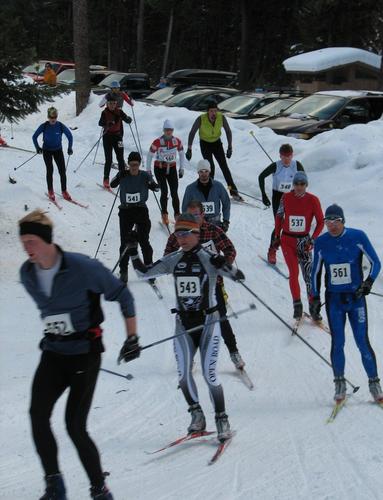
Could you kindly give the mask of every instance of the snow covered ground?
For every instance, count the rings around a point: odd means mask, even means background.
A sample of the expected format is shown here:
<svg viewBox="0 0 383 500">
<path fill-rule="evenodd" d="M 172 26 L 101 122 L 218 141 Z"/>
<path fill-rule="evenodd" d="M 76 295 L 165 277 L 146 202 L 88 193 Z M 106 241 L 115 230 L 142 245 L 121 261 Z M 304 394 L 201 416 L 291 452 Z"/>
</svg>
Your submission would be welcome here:
<svg viewBox="0 0 383 500">
<path fill-rule="evenodd" d="M 383 498 L 382 411 L 370 403 L 366 377 L 349 328 L 347 338 L 347 377 L 360 388 L 333 424 L 326 425 L 326 418 L 331 410 L 333 387 L 331 370 L 259 303 L 256 311 L 232 320 L 239 347 L 256 387 L 251 393 L 235 374 L 225 346 L 221 345 L 220 374 L 224 388 L 231 425 L 237 432 L 233 442 L 217 464 L 207 468 L 207 462 L 214 450 L 211 442 L 195 443 L 153 457 L 146 454 L 183 434 L 189 422 L 186 403 L 177 387 L 176 367 L 170 342 L 144 352 L 139 360 L 117 368 L 116 359 L 125 335 L 118 305 L 105 302 L 104 340 L 107 350 L 103 356 L 103 367 L 134 376 L 130 381 L 101 372 L 89 420 L 89 429 L 101 452 L 104 469 L 111 472 L 108 482 L 116 500 L 201 500 L 256 500 L 370 500 Z M 17 220 L 36 206 L 48 211 L 55 224 L 55 240 L 65 249 L 94 255 L 114 198 L 95 185 L 102 180 L 102 165 L 92 165 L 93 152 L 76 174 L 72 172 L 99 137 L 99 97 L 93 96 L 88 108 L 75 118 L 73 94 L 56 100 L 60 121 L 78 129 L 74 131 L 74 154 L 68 166 L 68 188 L 73 197 L 90 205 L 88 211 L 63 201 L 61 213 L 46 200 L 45 168 L 39 155 L 17 171 L 12 170 L 28 158 L 28 152 L 0 149 L 1 319 L 0 382 L 2 402 L 0 416 L 0 499 L 29 500 L 43 492 L 42 471 L 31 440 L 28 413 L 31 380 L 40 355 L 38 345 L 41 327 L 36 307 L 18 281 L 18 268 L 26 258 L 18 241 Z M 383 258 L 382 194 L 383 120 L 323 134 L 307 142 L 288 138 L 309 176 L 309 190 L 320 197 L 323 208 L 334 202 L 343 205 L 348 225 L 366 230 L 379 254 Z M 229 235 L 238 249 L 238 266 L 246 273 L 247 284 L 285 319 L 291 321 L 292 305 L 287 282 L 257 257 L 266 253 L 272 224 L 272 211 L 234 204 Z M 251 129 L 273 159 L 286 138 L 239 120 L 232 120 L 233 142 L 232 172 L 240 190 L 258 197 L 257 175 L 270 162 L 249 133 Z M 174 317 L 168 311 L 175 304 L 171 277 L 157 280 L 165 299 L 160 302 L 148 286 L 130 273 L 130 287 L 136 299 L 142 345 L 172 334 Z M 183 109 L 158 107 L 137 103 L 134 108 L 144 152 L 160 133 L 165 117 L 174 121 L 177 135 L 184 141 L 197 114 Z M 60 448 L 60 461 L 70 500 L 88 499 L 88 481 L 64 428 L 64 397 L 56 407 L 52 421 Z M 2 134 L 9 144 L 33 150 L 31 134 L 45 118 L 48 104 L 14 128 L 14 140 L 7 125 L 2 126 Z M 370 337 L 383 375 L 382 298 L 368 297 Z M 119 237 L 117 211 L 115 207 L 98 258 L 112 269 L 118 258 Z M 151 241 L 157 258 L 162 255 L 166 240 L 155 201 L 151 195 L 149 205 L 152 221 Z M 301 334 L 328 359 L 331 339 L 324 332 L 305 323 Z M 232 309 L 241 309 L 254 300 L 239 284 L 227 283 Z M 209 428 L 214 430 L 214 415 L 198 364 L 196 377 Z M 200 157 L 197 139 L 192 157 L 179 191 L 196 178 L 195 166 Z M 125 126 L 125 149 L 130 152 L 134 146 L 129 129 Z M 383 293 L 383 277 L 378 278 L 373 290 Z M 17 184 L 8 184 L 8 173 L 17 179 Z M 102 148 L 98 150 L 98 161 L 103 162 Z M 279 264 L 286 269 L 279 251 Z M 57 170 L 54 185 L 59 189 Z"/>
</svg>

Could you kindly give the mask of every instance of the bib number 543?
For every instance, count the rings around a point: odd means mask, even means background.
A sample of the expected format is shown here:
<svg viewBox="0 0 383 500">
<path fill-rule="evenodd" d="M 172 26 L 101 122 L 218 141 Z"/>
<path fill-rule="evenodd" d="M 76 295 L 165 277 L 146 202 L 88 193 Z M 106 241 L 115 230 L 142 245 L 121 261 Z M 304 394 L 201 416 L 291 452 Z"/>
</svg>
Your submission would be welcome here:
<svg viewBox="0 0 383 500">
<path fill-rule="evenodd" d="M 179 297 L 198 297 L 201 295 L 200 290 L 200 282 L 198 277 L 188 277 L 177 277 L 177 293 Z"/>
</svg>

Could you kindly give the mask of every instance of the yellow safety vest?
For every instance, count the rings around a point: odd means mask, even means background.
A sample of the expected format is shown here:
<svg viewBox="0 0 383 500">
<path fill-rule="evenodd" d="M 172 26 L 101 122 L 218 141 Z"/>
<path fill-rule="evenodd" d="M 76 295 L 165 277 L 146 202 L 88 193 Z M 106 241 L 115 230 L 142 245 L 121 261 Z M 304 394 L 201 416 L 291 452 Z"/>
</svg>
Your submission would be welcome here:
<svg viewBox="0 0 383 500">
<path fill-rule="evenodd" d="M 208 117 L 208 113 L 201 114 L 201 124 L 199 130 L 199 135 L 201 140 L 212 143 L 217 141 L 221 135 L 221 131 L 223 124 L 223 116 L 221 112 L 217 112 L 216 119 L 214 125 L 209 121 Z"/>
</svg>

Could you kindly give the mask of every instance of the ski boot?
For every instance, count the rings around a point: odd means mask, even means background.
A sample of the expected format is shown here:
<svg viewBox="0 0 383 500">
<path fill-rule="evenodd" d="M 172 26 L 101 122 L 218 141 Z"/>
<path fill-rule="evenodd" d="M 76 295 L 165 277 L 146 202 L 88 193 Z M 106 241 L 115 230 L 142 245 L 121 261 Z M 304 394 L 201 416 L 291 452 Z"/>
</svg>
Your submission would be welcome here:
<svg viewBox="0 0 383 500">
<path fill-rule="evenodd" d="M 51 201 L 55 201 L 55 194 L 53 190 L 48 190 L 48 196 Z"/>
<path fill-rule="evenodd" d="M 103 187 L 106 189 L 110 189 L 110 186 L 109 179 L 103 179 Z"/>
<path fill-rule="evenodd" d="M 111 492 L 109 490 L 106 485 L 104 485 L 100 487 L 92 486 L 90 489 L 91 498 L 93 499 L 100 500 L 113 500 L 113 496 Z"/>
<path fill-rule="evenodd" d="M 45 494 L 38 500 L 67 500 L 66 492 L 64 483 L 62 475 L 59 473 L 57 474 L 45 476 L 46 485 L 46 489 Z"/>
<path fill-rule="evenodd" d="M 268 259 L 269 264 L 275 265 L 277 261 L 276 260 L 276 249 L 272 247 L 271 246 L 268 250 L 267 257 L 267 261 Z"/>
<path fill-rule="evenodd" d="M 167 213 L 163 213 L 162 216 L 162 222 L 164 225 L 168 225 L 169 224 L 169 220 L 168 215 Z"/>
<path fill-rule="evenodd" d="M 346 396 L 346 382 L 344 377 L 343 376 L 339 376 L 334 378 L 335 388 L 334 400 L 338 402 L 342 401 Z"/>
<path fill-rule="evenodd" d="M 229 188 L 230 194 L 234 201 L 240 202 L 244 202 L 244 200 L 239 194 L 237 190 Z"/>
<path fill-rule="evenodd" d="M 189 407 L 188 412 L 190 412 L 192 418 L 191 423 L 188 428 L 188 434 L 190 434 L 196 432 L 204 431 L 206 428 L 206 422 L 205 417 L 203 411 L 198 403 L 195 403 Z"/>
<path fill-rule="evenodd" d="M 72 201 L 72 199 L 69 193 L 68 194 L 68 190 L 67 192 L 66 190 L 62 192 L 62 195 L 64 199 L 68 201 Z"/>
<path fill-rule="evenodd" d="M 382 403 L 383 401 L 383 392 L 380 383 L 380 379 L 377 377 L 373 378 L 369 378 L 369 389 L 372 396 L 376 402 Z"/>
<path fill-rule="evenodd" d="M 322 321 L 322 317 L 320 313 L 313 310 L 312 304 L 309 304 L 309 312 L 311 317 L 313 321 L 318 322 Z"/>
<path fill-rule="evenodd" d="M 303 305 L 300 299 L 293 301 L 293 306 L 294 310 L 293 314 L 293 318 L 298 320 L 302 318 L 303 314 Z"/>
<path fill-rule="evenodd" d="M 223 442 L 231 437 L 231 432 L 227 414 L 224 412 L 219 412 L 221 413 L 216 413 L 215 418 L 217 430 L 217 439 L 221 442 Z"/>
<path fill-rule="evenodd" d="M 245 364 L 239 352 L 237 351 L 230 353 L 230 357 L 235 367 L 235 368 L 240 370 L 244 368 Z"/>
</svg>

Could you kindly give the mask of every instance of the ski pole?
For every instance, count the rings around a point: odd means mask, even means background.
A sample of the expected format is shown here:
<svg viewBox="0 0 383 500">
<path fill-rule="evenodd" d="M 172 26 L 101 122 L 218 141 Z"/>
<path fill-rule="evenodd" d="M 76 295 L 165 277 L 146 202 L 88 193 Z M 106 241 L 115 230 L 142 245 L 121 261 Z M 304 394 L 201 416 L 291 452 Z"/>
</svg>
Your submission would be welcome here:
<svg viewBox="0 0 383 500">
<path fill-rule="evenodd" d="M 98 144 L 100 141 L 103 135 L 103 133 L 98 140 L 92 147 L 85 157 L 84 158 L 80 163 L 77 168 L 76 167 L 73 171 L 75 174 L 79 169 L 81 166 L 85 161 L 92 151 Z"/>
<path fill-rule="evenodd" d="M 139 134 L 138 130 L 137 123 L 134 110 L 134 108 L 132 105 L 132 111 L 133 119 L 137 136 L 138 143 L 139 145 L 139 149 L 141 156 L 142 157 L 143 157 L 141 145 Z"/>
<path fill-rule="evenodd" d="M 100 372 L 101 371 L 118 376 L 124 378 L 128 380 L 130 380 L 134 377 L 130 374 L 124 375 L 114 371 L 108 369 L 102 368 L 100 368 Z"/>
<path fill-rule="evenodd" d="M 383 294 L 378 293 L 374 292 L 371 291 L 370 294 L 380 297 L 383 297 Z"/>
<path fill-rule="evenodd" d="M 16 167 L 14 167 L 14 171 L 18 170 L 20 168 L 27 163 L 37 155 L 40 153 L 35 153 L 35 154 L 18 166 Z"/>
<path fill-rule="evenodd" d="M 70 159 L 70 155 L 68 155 L 68 156 L 65 169 L 67 171 Z"/>
<path fill-rule="evenodd" d="M 107 227 L 113 210 L 116 200 L 117 200 L 120 188 L 120 186 L 119 186 L 117 191 L 111 208 L 106 222 L 104 228 L 103 232 L 98 245 L 94 258 L 96 258 L 100 247 L 105 233 Z"/>
<path fill-rule="evenodd" d="M 238 193 L 242 194 L 257 201 L 263 202 L 262 201 L 261 199 L 249 194 L 238 190 Z"/>
<path fill-rule="evenodd" d="M 175 335 L 165 338 L 142 347 L 141 346 L 141 351 L 152 347 L 187 334 L 195 332 L 207 326 L 214 325 L 212 324 L 220 323 L 231 318 L 235 318 L 242 314 L 256 309 L 255 303 L 251 303 L 248 308 L 243 309 L 228 315 L 223 316 L 216 320 L 205 323 L 184 331 Z"/>
<path fill-rule="evenodd" d="M 323 356 L 307 341 L 292 327 L 277 313 L 264 301 L 256 294 L 245 284 L 241 281 L 238 282 L 254 297 L 279 320 L 296 336 L 316 354 L 332 369 L 332 364 Z M 353 393 L 356 393 L 360 387 L 354 385 L 345 377 L 346 382 L 353 388 Z"/>
<path fill-rule="evenodd" d="M 92 166 L 94 166 L 96 159 L 99 146 L 100 140 L 103 135 L 103 130 L 101 129 L 99 141 L 98 141 L 94 157 L 93 161 Z"/>
<path fill-rule="evenodd" d="M 113 274 L 117 267 L 120 263 L 121 261 L 124 257 L 128 249 L 129 245 L 129 242 L 125 247 L 118 260 L 113 268 L 111 272 Z"/>
<path fill-rule="evenodd" d="M 252 136 L 257 143 L 260 147 L 270 160 L 272 162 L 273 162 L 272 158 L 270 156 L 264 148 L 256 137 L 255 138 L 254 131 L 250 131 L 250 135 L 252 135 Z"/>
<path fill-rule="evenodd" d="M 13 122 L 11 122 L 11 140 L 15 139 L 14 138 L 13 131 Z"/>
</svg>

